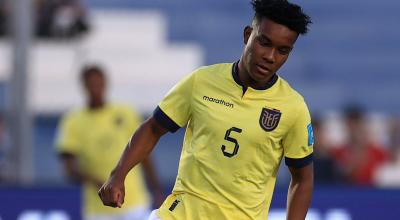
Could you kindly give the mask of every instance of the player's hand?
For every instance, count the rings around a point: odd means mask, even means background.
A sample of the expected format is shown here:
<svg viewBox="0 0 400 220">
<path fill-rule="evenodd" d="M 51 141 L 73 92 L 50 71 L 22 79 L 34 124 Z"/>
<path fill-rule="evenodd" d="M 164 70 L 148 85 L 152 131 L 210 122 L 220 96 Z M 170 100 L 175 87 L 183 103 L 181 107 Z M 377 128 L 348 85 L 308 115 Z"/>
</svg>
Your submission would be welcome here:
<svg viewBox="0 0 400 220">
<path fill-rule="evenodd" d="M 125 191 L 124 186 L 124 181 L 115 177 L 111 176 L 103 185 L 98 192 L 98 194 L 104 205 L 113 207 L 117 207 L 121 208 L 121 207 L 124 202 Z"/>
</svg>

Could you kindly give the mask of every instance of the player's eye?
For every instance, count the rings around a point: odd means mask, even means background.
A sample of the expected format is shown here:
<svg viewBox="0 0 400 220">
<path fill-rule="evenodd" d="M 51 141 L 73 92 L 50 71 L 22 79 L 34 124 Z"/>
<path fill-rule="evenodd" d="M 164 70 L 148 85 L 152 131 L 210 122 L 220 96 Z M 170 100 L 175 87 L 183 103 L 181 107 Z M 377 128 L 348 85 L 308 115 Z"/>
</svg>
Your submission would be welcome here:
<svg viewBox="0 0 400 220">
<path fill-rule="evenodd" d="M 272 45 L 271 41 L 268 40 L 264 38 L 259 37 L 258 40 L 259 44 L 264 47 L 271 47 Z"/>
<path fill-rule="evenodd" d="M 278 50 L 281 55 L 286 55 L 290 53 L 291 49 L 289 48 L 281 48 Z"/>
</svg>

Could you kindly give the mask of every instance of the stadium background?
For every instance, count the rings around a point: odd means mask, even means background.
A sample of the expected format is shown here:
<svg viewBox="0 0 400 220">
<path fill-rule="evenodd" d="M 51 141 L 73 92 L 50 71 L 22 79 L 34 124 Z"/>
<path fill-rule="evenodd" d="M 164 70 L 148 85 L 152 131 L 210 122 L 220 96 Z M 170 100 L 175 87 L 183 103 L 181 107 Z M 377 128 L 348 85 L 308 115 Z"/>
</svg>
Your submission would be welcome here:
<svg viewBox="0 0 400 220">
<path fill-rule="evenodd" d="M 0 40 L 0 108 L 5 122 L 0 155 L 3 176 L 0 191 L 0 220 L 17 219 L 77 219 L 79 215 L 79 189 L 69 184 L 64 177 L 53 144 L 58 120 L 63 113 L 82 104 L 77 76 L 80 68 L 87 63 L 99 63 L 109 72 L 111 83 L 110 99 L 130 103 L 138 109 L 144 117 L 148 116 L 168 89 L 183 76 L 199 66 L 221 62 L 233 62 L 239 58 L 242 48 L 242 30 L 250 21 L 252 17 L 249 1 L 242 0 L 198 1 L 191 0 L 185 1 L 179 0 L 161 1 L 87 0 L 81 2 L 89 30 L 70 36 L 61 31 L 50 35 L 37 34 L 30 43 L 27 73 L 27 101 L 33 129 L 31 135 L 31 165 L 24 168 L 29 170 L 27 178 L 12 177 L 19 157 L 12 153 L 16 147 L 7 138 L 7 129 L 13 123 L 8 114 L 8 98 L 12 96 L 10 86 L 13 70 L 13 37 L 3 36 Z M 376 1 L 292 1 L 302 5 L 313 20 L 310 33 L 300 38 L 292 55 L 280 73 L 286 79 L 305 97 L 312 113 L 323 117 L 331 142 L 341 143 L 346 135 L 342 127 L 341 113 L 344 106 L 351 104 L 362 106 L 368 116 L 373 139 L 385 146 L 388 141 L 388 122 L 400 114 L 400 77 L 399 73 L 400 32 L 398 28 L 400 3 L 394 0 Z M 307 219 L 331 220 L 336 219 L 396 219 L 400 213 L 396 205 L 400 199 L 400 185 L 388 189 L 375 186 L 361 186 L 337 183 L 317 185 L 312 208 Z M 175 179 L 184 132 L 182 128 L 177 134 L 164 136 L 153 153 L 162 180 L 168 193 Z M 282 219 L 285 195 L 289 177 L 287 171 L 281 169 L 275 195 L 272 205 L 271 219 Z M 68 19 L 68 15 L 60 13 L 60 26 Z M 38 18 L 44 12 L 34 9 L 31 13 Z M 3 7 L 6 1 L 0 1 Z"/>
</svg>

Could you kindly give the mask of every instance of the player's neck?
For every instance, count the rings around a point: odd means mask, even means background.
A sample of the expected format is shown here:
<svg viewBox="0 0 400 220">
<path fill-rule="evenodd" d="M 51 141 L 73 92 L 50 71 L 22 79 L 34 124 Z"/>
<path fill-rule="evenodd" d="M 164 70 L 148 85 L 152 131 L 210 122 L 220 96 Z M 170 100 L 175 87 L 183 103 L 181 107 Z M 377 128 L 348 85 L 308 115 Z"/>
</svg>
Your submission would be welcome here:
<svg viewBox="0 0 400 220">
<path fill-rule="evenodd" d="M 88 109 L 95 110 L 99 109 L 103 107 L 104 107 L 105 103 L 105 101 L 103 100 L 90 100 L 87 106 L 90 108 Z"/>
<path fill-rule="evenodd" d="M 272 76 L 265 81 L 267 82 L 258 82 L 251 78 L 244 65 L 241 58 L 241 60 L 239 61 L 238 68 L 238 75 L 240 80 L 243 87 L 247 89 L 249 87 L 253 88 L 254 89 L 258 89 L 263 87 L 271 80 Z"/>
</svg>

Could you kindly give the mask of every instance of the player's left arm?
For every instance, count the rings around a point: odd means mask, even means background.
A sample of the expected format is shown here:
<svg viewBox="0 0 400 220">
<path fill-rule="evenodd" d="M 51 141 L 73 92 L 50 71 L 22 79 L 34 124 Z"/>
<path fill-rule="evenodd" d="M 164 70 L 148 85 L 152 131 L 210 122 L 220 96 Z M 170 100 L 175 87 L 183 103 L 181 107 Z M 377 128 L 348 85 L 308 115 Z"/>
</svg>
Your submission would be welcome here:
<svg viewBox="0 0 400 220">
<path fill-rule="evenodd" d="M 309 208 L 312 196 L 313 188 L 313 163 L 301 168 L 289 167 L 291 175 L 291 180 L 288 191 L 287 202 L 287 220 L 304 220 L 306 216 L 308 208 Z"/>
<path fill-rule="evenodd" d="M 287 220 L 304 220 L 306 216 L 311 200 L 313 189 L 313 148 L 314 140 L 311 122 L 311 118 L 305 102 L 298 104 L 296 119 L 295 117 L 293 124 L 284 138 L 283 142 L 285 162 L 291 174 L 291 181 L 289 187 L 287 199 Z"/>
<path fill-rule="evenodd" d="M 150 154 L 148 157 L 141 161 L 141 163 L 146 182 L 153 196 L 153 206 L 156 207 L 160 207 L 165 198 L 162 184 L 161 183 L 157 174 L 153 159 L 152 158 Z M 136 110 L 130 108 L 129 111 L 129 117 L 131 120 L 131 130 L 134 131 L 139 127 L 142 122 L 142 118 L 140 116 L 136 111 Z"/>
</svg>

